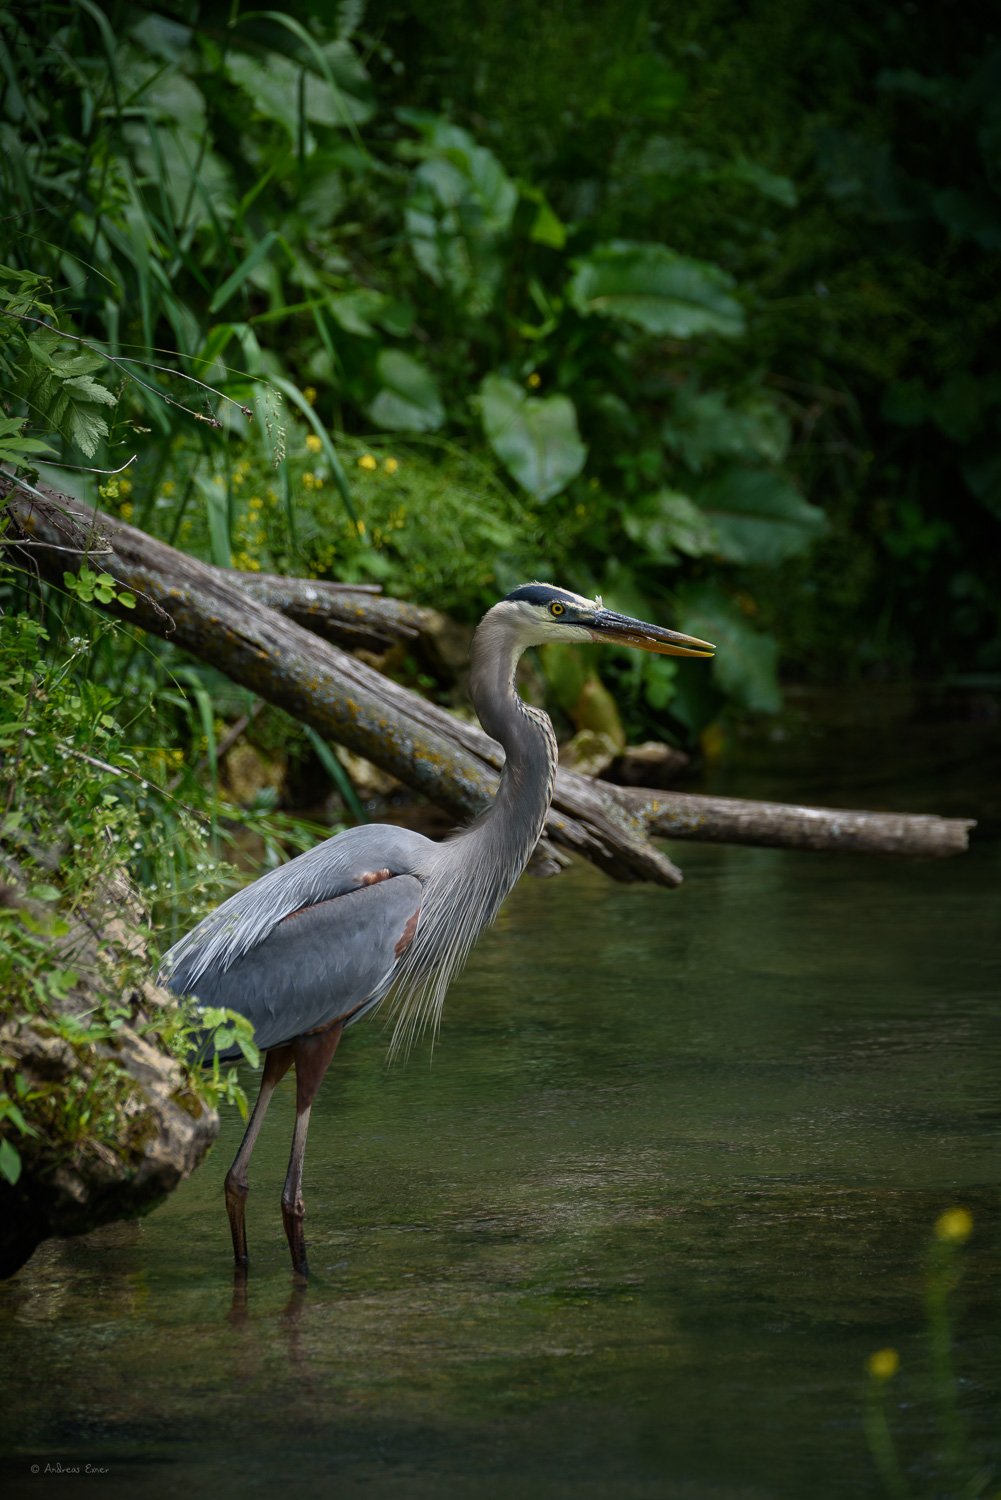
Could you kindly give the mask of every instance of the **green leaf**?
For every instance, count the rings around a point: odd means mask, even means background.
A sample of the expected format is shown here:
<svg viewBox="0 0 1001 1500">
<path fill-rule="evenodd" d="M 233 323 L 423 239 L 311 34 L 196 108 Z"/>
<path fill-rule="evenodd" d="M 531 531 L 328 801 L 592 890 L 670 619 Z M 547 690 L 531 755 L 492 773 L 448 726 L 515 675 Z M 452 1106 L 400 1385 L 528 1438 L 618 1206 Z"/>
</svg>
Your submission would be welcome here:
<svg viewBox="0 0 1001 1500">
<path fill-rule="evenodd" d="M 30 887 L 28 893 L 33 899 L 50 902 L 62 899 L 60 889 L 48 883 L 39 883 Z"/>
<path fill-rule="evenodd" d="M 798 201 L 795 186 L 790 178 L 772 172 L 758 164 L 744 158 L 740 158 L 727 169 L 726 173 L 731 179 L 755 190 L 764 197 L 785 207 L 792 208 L 796 206 Z"/>
<path fill-rule="evenodd" d="M 570 301 L 581 314 L 602 316 L 627 322 L 649 333 L 683 339 L 707 333 L 738 337 L 746 330 L 742 305 L 732 294 L 734 279 L 719 266 L 680 255 L 659 244 L 616 241 L 597 247 L 590 256 L 578 262 L 569 290 Z"/>
<path fill-rule="evenodd" d="M 244 1058 L 251 1067 L 259 1067 L 260 1059 L 259 1049 L 251 1038 L 242 1034 L 237 1034 L 236 1041 Z"/>
<path fill-rule="evenodd" d="M 544 197 L 539 205 L 530 233 L 530 237 L 532 241 L 560 251 L 565 246 L 567 234 L 566 227 Z"/>
<path fill-rule="evenodd" d="M 38 1133 L 27 1122 L 19 1106 L 10 1097 L 0 1096 L 0 1119 L 9 1119 L 22 1134 L 34 1134 Z"/>
<path fill-rule="evenodd" d="M 704 514 L 689 497 L 677 491 L 664 489 L 632 506 L 624 517 L 623 526 L 628 537 L 641 546 L 651 559 L 660 563 L 676 562 L 679 554 L 698 558 L 716 550 L 716 538 L 714 528 Z"/>
<path fill-rule="evenodd" d="M 774 638 L 754 629 L 743 614 L 721 592 L 710 585 L 691 589 L 680 598 L 680 630 L 714 642 L 717 649 L 711 665 L 712 676 L 719 688 L 731 699 L 753 711 L 767 713 L 778 713 L 783 703 L 777 676 L 778 647 Z"/>
<path fill-rule="evenodd" d="M 784 458 L 790 441 L 789 423 L 783 411 L 764 394 L 756 393 L 732 403 L 718 390 L 701 391 L 691 383 L 682 387 L 675 396 L 669 418 L 660 429 L 664 441 L 696 474 L 722 458 L 760 460 L 779 464 Z"/>
<path fill-rule="evenodd" d="M 52 446 L 40 440 L 22 435 L 28 418 L 21 417 L 13 418 L 0 416 L 0 461 L 20 466 L 31 455 L 45 452 L 52 453 Z"/>
<path fill-rule="evenodd" d="M 227 53 L 225 68 L 228 77 L 244 91 L 256 113 L 282 126 L 294 143 L 298 137 L 300 88 L 302 93 L 304 116 L 309 125 L 336 128 L 365 123 L 373 113 L 367 74 L 349 47 L 344 44 L 334 44 L 322 50 L 330 77 L 324 77 L 310 67 L 272 50 L 260 60 L 233 50 Z"/>
<path fill-rule="evenodd" d="M 653 50 L 626 49 L 620 57 L 610 63 L 604 81 L 604 90 L 597 93 L 591 108 L 592 115 L 599 118 L 606 114 L 610 103 L 616 111 L 621 110 L 633 118 L 646 118 L 659 123 L 678 108 L 687 96 L 688 85 L 684 75 Z"/>
<path fill-rule="evenodd" d="M 305 732 L 322 766 L 327 772 L 352 815 L 359 824 L 370 821 L 346 770 L 329 745 L 310 725 L 304 725 Z"/>
<path fill-rule="evenodd" d="M 323 452 L 330 466 L 334 481 L 348 516 L 357 528 L 357 518 L 346 473 L 344 467 L 328 433 L 311 405 L 298 387 L 284 376 L 272 374 L 270 384 L 295 405 L 320 440 Z M 284 437 L 282 433 L 281 438 L 283 454 Z"/>
<path fill-rule="evenodd" d="M 395 349 L 386 349 L 379 354 L 376 364 L 377 373 L 383 387 L 367 408 L 369 416 L 379 428 L 392 431 L 427 432 L 435 431 L 444 423 L 445 411 L 435 379 L 428 369 L 410 355 Z"/>
<path fill-rule="evenodd" d="M 217 567 L 232 568 L 232 558 L 229 517 L 229 500 L 225 484 L 220 478 L 199 473 L 196 477 L 196 485 L 205 503 L 212 561 Z"/>
<path fill-rule="evenodd" d="M 22 1164 L 20 1155 L 16 1148 L 6 1139 L 1 1139 L 0 1144 L 0 1174 L 6 1181 L 12 1185 L 16 1184 L 21 1174 Z"/>
<path fill-rule="evenodd" d="M 217 313 L 244 283 L 259 263 L 267 257 L 278 237 L 276 230 L 269 230 L 253 247 L 237 267 L 214 294 L 209 306 L 210 315 Z"/>
<path fill-rule="evenodd" d="M 499 375 L 488 375 L 481 386 L 481 411 L 484 430 L 491 447 L 516 481 L 541 503 L 562 491 L 581 472 L 587 457 L 587 448 L 579 436 L 575 407 L 568 397 L 556 394 L 543 398 L 530 398 L 512 381 Z"/>
<path fill-rule="evenodd" d="M 106 362 L 102 356 L 76 346 L 68 347 L 58 331 L 46 329 L 33 334 L 26 342 L 26 355 L 19 368 L 22 388 L 19 393 L 44 421 L 81 449 L 85 456 L 93 457 L 99 442 L 108 435 L 108 426 L 101 408 L 115 405 L 116 397 L 92 378 L 91 372 L 104 366 Z"/>
<path fill-rule="evenodd" d="M 404 219 L 417 265 L 437 285 L 447 289 L 472 312 L 483 313 L 491 306 L 504 269 L 500 246 L 510 230 L 518 200 L 518 189 L 491 151 L 476 144 L 467 131 L 434 117 L 413 111 L 400 111 L 401 117 L 423 133 L 419 150 L 424 159 L 414 173 L 411 198 Z"/>
<path fill-rule="evenodd" d="M 696 497 L 700 508 L 714 526 L 718 554 L 726 561 L 741 564 L 775 564 L 807 551 L 826 525 L 822 511 L 806 502 L 788 479 L 766 469 L 733 466 L 722 471 L 701 485 Z"/>
<path fill-rule="evenodd" d="M 323 303 L 324 309 L 344 331 L 365 338 L 374 337 L 375 330 L 370 320 L 381 317 L 389 304 L 389 299 L 374 289 L 360 287 L 351 291 L 329 296 Z"/>
</svg>

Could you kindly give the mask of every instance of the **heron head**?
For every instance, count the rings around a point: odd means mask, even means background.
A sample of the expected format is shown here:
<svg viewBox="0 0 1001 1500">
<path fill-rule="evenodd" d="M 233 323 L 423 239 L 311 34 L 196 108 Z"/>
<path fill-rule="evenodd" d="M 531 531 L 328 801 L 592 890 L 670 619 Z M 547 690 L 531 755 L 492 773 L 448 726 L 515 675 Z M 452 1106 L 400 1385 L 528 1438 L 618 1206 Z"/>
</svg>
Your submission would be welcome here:
<svg viewBox="0 0 1001 1500">
<path fill-rule="evenodd" d="M 532 583 L 521 586 L 510 593 L 502 603 L 507 615 L 516 622 L 522 646 L 538 645 L 553 641 L 582 643 L 592 641 L 626 645 L 659 654 L 696 657 L 712 657 L 715 646 L 697 638 L 672 631 L 606 609 L 600 598 L 590 600 L 549 584 Z"/>
</svg>

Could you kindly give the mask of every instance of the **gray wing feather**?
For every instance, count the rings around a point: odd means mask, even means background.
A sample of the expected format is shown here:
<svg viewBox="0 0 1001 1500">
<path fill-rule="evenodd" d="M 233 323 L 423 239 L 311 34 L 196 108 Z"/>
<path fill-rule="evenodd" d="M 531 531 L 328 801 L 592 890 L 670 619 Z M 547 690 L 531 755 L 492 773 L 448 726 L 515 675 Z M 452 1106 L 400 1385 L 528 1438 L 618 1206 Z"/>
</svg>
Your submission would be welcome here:
<svg viewBox="0 0 1001 1500">
<path fill-rule="evenodd" d="M 265 875 L 224 902 L 165 954 L 158 977 L 176 993 L 200 993 L 199 981 L 205 976 L 218 974 L 258 947 L 289 914 L 360 888 L 360 876 L 369 871 L 388 869 L 395 875 L 422 873 L 433 845 L 419 834 L 390 825 L 372 824 L 349 829 Z"/>
<path fill-rule="evenodd" d="M 420 910 L 422 885 L 414 876 L 401 876 L 356 889 L 314 905 L 275 925 L 262 941 L 224 968 L 218 965 L 203 971 L 197 980 L 184 983 L 184 992 L 194 993 L 203 1004 L 225 1006 L 247 1017 L 254 1024 L 256 1043 L 263 1051 L 342 1018 L 353 1020 L 380 1000 L 391 984 L 400 958 L 413 933 Z M 174 978 L 170 986 L 182 992 Z"/>
</svg>

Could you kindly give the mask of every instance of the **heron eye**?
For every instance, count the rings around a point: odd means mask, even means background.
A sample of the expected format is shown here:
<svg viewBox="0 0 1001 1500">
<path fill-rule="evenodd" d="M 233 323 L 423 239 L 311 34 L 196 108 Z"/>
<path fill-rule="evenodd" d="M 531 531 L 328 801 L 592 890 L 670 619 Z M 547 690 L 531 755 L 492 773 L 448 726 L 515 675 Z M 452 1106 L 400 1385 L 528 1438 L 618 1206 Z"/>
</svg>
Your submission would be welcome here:
<svg viewBox="0 0 1001 1500">
<path fill-rule="evenodd" d="M 549 606 L 549 609 L 552 616 L 557 617 L 562 616 L 565 612 L 565 605 L 558 601 L 552 601 Z"/>
</svg>

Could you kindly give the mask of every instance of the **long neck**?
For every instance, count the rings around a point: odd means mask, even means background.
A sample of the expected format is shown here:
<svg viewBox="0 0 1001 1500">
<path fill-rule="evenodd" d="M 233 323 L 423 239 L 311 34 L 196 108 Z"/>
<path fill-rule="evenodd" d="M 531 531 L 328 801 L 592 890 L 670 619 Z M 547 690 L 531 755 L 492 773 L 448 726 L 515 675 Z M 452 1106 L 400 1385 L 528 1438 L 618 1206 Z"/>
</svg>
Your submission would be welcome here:
<svg viewBox="0 0 1001 1500">
<path fill-rule="evenodd" d="M 450 978 L 458 972 L 479 932 L 493 920 L 504 898 L 519 878 L 538 840 L 549 808 L 557 760 L 557 746 L 548 716 L 522 703 L 514 688 L 514 671 L 524 645 L 523 626 L 506 601 L 489 612 L 476 631 L 471 660 L 470 695 L 485 730 L 502 744 L 506 757 L 495 801 L 473 825 L 434 847 L 416 937 L 404 957 L 405 968 L 398 993 L 398 1018 L 392 1046 L 407 1047 L 425 1024 L 435 1031 Z"/>
<path fill-rule="evenodd" d="M 506 758 L 494 803 L 462 838 L 474 840 L 504 886 L 503 895 L 516 882 L 536 846 L 549 809 L 558 757 L 555 737 L 547 714 L 525 704 L 516 692 L 513 674 L 524 647 L 515 625 L 497 611 L 489 612 L 475 634 L 471 658 L 470 695 L 484 729 L 503 746 Z"/>
</svg>

